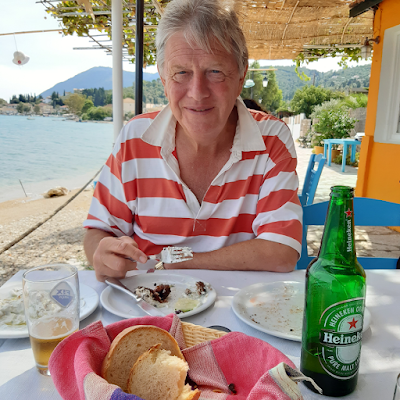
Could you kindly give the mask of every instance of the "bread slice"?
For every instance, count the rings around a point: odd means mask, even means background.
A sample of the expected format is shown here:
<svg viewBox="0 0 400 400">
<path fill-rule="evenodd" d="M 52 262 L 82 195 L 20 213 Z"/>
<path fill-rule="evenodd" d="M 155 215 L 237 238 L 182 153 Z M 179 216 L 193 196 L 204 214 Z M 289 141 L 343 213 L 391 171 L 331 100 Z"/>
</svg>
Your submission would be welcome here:
<svg viewBox="0 0 400 400">
<path fill-rule="evenodd" d="M 104 359 L 102 364 L 102 368 L 101 372 L 102 376 L 108 383 L 118 385 L 122 390 L 126 392 L 129 374 L 132 367 L 140 356 L 154 345 L 160 344 L 160 349 L 170 350 L 171 354 L 182 360 L 185 360 L 175 339 L 166 331 L 158 327 L 147 325 L 140 325 L 125 329 L 116 336 L 111 345 L 108 353 Z"/>
<path fill-rule="evenodd" d="M 185 385 L 186 374 L 189 368 L 187 362 L 175 356 L 171 355 L 171 351 L 160 349 L 160 345 L 156 345 L 140 356 L 132 368 L 129 375 L 127 392 L 146 400 L 197 400 L 200 395 L 199 389 L 192 390 L 190 385 Z"/>
</svg>

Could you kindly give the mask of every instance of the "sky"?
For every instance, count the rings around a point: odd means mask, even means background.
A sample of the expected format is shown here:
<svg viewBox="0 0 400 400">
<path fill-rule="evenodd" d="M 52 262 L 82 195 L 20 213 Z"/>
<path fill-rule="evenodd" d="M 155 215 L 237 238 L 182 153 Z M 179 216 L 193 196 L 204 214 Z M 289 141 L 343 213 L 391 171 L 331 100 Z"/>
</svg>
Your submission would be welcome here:
<svg viewBox="0 0 400 400">
<path fill-rule="evenodd" d="M 65 36 L 56 32 L 41 33 L 8 35 L 0 36 L 0 97 L 8 102 L 12 95 L 27 94 L 37 95 L 55 85 L 91 68 L 99 66 L 112 67 L 112 56 L 108 55 L 102 50 L 74 50 L 73 47 L 93 47 L 89 38 L 73 36 Z M 0 34 L 40 30 L 60 29 L 58 21 L 45 12 L 45 7 L 36 0 L 2 0 L 0 18 Z M 322 72 L 341 69 L 336 63 L 340 60 L 330 58 L 311 63 L 306 67 Z M 29 62 L 22 66 L 15 65 L 12 61 L 14 54 L 17 50 L 30 57 Z M 259 60 L 261 66 L 293 65 L 292 60 Z M 127 71 L 135 71 L 134 64 L 123 62 L 123 69 Z M 156 72 L 156 66 L 146 68 L 146 72 Z M 363 62 L 358 64 L 354 63 L 349 66 L 366 64 Z"/>
</svg>

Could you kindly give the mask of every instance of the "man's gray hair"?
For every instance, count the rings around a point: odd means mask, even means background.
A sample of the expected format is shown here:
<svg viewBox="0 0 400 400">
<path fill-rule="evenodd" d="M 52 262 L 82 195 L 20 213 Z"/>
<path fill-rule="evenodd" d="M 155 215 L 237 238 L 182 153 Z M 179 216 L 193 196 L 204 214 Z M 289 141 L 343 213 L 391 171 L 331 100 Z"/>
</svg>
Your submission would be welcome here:
<svg viewBox="0 0 400 400">
<path fill-rule="evenodd" d="M 162 77 L 165 58 L 165 47 L 167 42 L 174 33 L 182 32 L 189 45 L 198 47 L 207 52 L 211 53 L 211 48 L 212 40 L 216 39 L 229 53 L 233 54 L 237 62 L 239 71 L 242 76 L 248 63 L 248 51 L 245 38 L 236 13 L 233 8 L 233 1 L 219 0 L 172 0 L 165 9 L 158 27 L 156 39 L 157 55 L 157 64 Z"/>
</svg>

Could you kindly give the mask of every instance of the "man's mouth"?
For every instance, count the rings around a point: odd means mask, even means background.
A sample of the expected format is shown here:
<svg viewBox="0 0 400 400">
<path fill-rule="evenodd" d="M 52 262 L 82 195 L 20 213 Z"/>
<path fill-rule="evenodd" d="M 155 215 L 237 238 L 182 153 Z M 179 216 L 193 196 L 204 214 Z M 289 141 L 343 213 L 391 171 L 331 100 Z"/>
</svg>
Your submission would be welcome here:
<svg viewBox="0 0 400 400">
<path fill-rule="evenodd" d="M 212 109 L 212 107 L 210 108 L 189 108 L 189 107 L 187 108 L 191 111 L 197 112 L 201 112 L 208 111 Z"/>
</svg>

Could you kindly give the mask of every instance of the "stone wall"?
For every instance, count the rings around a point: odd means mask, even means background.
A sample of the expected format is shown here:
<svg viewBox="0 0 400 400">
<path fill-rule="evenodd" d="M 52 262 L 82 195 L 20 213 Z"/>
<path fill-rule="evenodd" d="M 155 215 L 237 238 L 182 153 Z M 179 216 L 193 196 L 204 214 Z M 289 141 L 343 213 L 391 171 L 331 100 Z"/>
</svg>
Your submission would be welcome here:
<svg viewBox="0 0 400 400">
<path fill-rule="evenodd" d="M 358 120 L 353 130 L 350 134 L 352 136 L 359 132 L 365 132 L 366 114 L 367 108 L 358 108 L 356 109 L 350 109 L 349 112 L 350 117 L 355 118 Z"/>
</svg>

